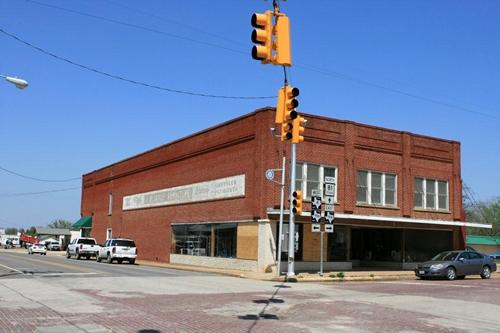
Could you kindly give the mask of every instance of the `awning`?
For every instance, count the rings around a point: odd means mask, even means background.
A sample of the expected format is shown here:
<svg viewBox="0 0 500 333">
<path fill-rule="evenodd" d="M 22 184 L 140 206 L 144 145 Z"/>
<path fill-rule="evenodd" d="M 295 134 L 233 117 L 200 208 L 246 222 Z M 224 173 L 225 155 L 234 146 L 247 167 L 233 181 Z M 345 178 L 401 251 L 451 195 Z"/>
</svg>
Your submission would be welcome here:
<svg viewBox="0 0 500 333">
<path fill-rule="evenodd" d="M 92 216 L 84 216 L 72 225 L 71 228 L 73 230 L 79 230 L 83 228 L 91 228 L 92 226 Z"/>
<path fill-rule="evenodd" d="M 500 246 L 500 237 L 496 236 L 492 236 L 474 235 L 467 235 L 467 238 L 466 243 L 472 245 L 495 245 Z"/>
<path fill-rule="evenodd" d="M 427 224 L 440 225 L 459 226 L 491 229 L 493 225 L 487 224 L 471 222 L 454 221 L 446 220 L 422 219 L 410 218 L 375 215 L 345 214 L 346 213 L 335 213 L 335 219 L 347 220 L 345 219 L 354 220 L 376 221 L 397 222 L 406 223 Z M 279 209 L 274 209 L 268 208 L 267 211 L 268 215 L 279 215 L 280 211 Z M 311 216 L 310 212 L 302 212 L 301 216 Z M 284 211 L 285 216 L 289 214 L 288 210 Z"/>
</svg>

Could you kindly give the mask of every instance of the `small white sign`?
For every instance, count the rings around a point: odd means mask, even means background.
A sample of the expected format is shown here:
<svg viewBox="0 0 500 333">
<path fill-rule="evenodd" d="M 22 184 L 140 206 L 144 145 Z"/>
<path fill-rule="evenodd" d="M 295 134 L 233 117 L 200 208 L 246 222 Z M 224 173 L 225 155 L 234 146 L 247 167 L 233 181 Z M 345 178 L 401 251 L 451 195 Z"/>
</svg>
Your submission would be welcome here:
<svg viewBox="0 0 500 333">
<path fill-rule="evenodd" d="M 324 182 L 327 183 L 331 184 L 335 184 L 335 177 L 327 176 L 324 177 Z"/>
<path fill-rule="evenodd" d="M 273 169 L 267 169 L 265 173 L 266 179 L 271 180 L 273 180 L 275 174 Z"/>
<path fill-rule="evenodd" d="M 321 190 L 315 189 L 313 189 L 311 195 L 313 196 L 317 196 L 321 197 L 322 195 Z"/>
<path fill-rule="evenodd" d="M 325 196 L 325 204 L 329 205 L 333 205 L 334 203 L 334 196 Z M 325 209 L 328 210 L 330 209 Z"/>
<path fill-rule="evenodd" d="M 335 194 L 335 185 L 333 184 L 325 184 L 325 195 L 328 196 L 334 196 Z"/>
<path fill-rule="evenodd" d="M 334 205 L 332 204 L 325 204 L 325 211 L 334 211 Z"/>
<path fill-rule="evenodd" d="M 321 231 L 321 227 L 320 224 L 312 224 L 312 232 L 319 232 Z"/>
<path fill-rule="evenodd" d="M 325 232 L 328 233 L 333 233 L 334 231 L 334 229 L 333 224 L 325 224 Z"/>
</svg>

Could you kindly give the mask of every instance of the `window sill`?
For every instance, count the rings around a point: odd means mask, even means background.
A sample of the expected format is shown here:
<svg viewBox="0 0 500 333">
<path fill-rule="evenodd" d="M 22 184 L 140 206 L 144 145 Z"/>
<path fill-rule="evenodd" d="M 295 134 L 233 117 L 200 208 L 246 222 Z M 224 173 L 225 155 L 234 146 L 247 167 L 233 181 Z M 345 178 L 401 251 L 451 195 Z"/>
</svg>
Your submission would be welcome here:
<svg viewBox="0 0 500 333">
<path fill-rule="evenodd" d="M 371 204 L 361 203 L 356 203 L 357 208 L 358 207 L 371 208 L 383 209 L 396 210 L 400 210 L 400 207 L 394 206 L 387 206 Z"/>
<path fill-rule="evenodd" d="M 418 208 L 414 208 L 414 211 L 423 212 L 438 213 L 442 213 L 451 214 L 451 212 L 450 210 L 436 209 L 432 209 Z"/>
</svg>

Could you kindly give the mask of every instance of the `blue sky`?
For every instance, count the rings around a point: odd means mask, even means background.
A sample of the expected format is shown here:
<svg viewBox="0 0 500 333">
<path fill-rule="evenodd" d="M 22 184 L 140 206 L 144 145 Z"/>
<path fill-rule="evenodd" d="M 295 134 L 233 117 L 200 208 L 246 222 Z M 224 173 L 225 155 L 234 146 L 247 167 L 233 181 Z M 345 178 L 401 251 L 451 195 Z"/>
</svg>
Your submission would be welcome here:
<svg viewBox="0 0 500 333">
<path fill-rule="evenodd" d="M 417 1 L 306 1 L 290 0 L 281 4 L 281 9 L 291 18 L 293 67 L 290 72 L 291 83 L 300 88 L 300 111 L 459 141 L 462 145 L 462 178 L 483 201 L 500 195 L 498 176 L 500 161 L 500 42 L 500 1 L 427 0 Z M 59 56 L 108 73 L 168 88 L 211 94 L 237 96 L 274 96 L 282 82 L 282 69 L 262 64 L 250 58 L 250 14 L 272 8 L 272 1 L 206 1 L 58 0 L 16 1 L 0 0 L 0 29 Z M 0 167 L 31 177 L 48 180 L 70 179 L 125 158 L 268 105 L 275 105 L 275 100 L 235 100 L 206 98 L 177 94 L 135 85 L 96 74 L 55 59 L 0 33 L 0 74 L 16 75 L 30 81 L 29 89 L 20 91 L 4 81 L 0 82 Z M 40 182 L 19 177 L 0 170 L 0 226 L 43 226 L 58 218 L 76 221 L 80 215 L 80 190 L 24 195 L 29 193 L 80 187 L 80 181 L 58 182 Z"/>
</svg>

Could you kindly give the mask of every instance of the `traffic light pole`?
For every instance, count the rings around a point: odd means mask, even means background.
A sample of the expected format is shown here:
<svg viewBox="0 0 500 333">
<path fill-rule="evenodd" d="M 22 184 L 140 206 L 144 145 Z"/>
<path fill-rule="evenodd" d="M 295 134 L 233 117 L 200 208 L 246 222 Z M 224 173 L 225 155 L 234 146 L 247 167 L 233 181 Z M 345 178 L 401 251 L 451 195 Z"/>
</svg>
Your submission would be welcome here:
<svg viewBox="0 0 500 333">
<path fill-rule="evenodd" d="M 295 192 L 296 182 L 295 183 L 296 175 L 296 144 L 292 143 L 291 146 L 290 176 L 290 192 L 289 199 L 290 197 L 289 218 L 289 227 L 288 256 L 288 264 L 287 277 L 291 277 L 295 276 L 294 267 L 295 243 L 295 216 L 292 210 L 291 204 L 293 200 L 293 193 Z"/>
<path fill-rule="evenodd" d="M 282 248 L 283 230 L 284 208 L 284 203 L 285 177 L 286 169 L 285 171 L 286 163 L 286 158 L 287 157 L 283 156 L 282 165 L 282 175 L 280 187 L 281 187 L 280 204 L 280 209 L 279 232 L 278 249 L 277 260 L 277 275 L 281 277 L 281 260 Z"/>
</svg>

